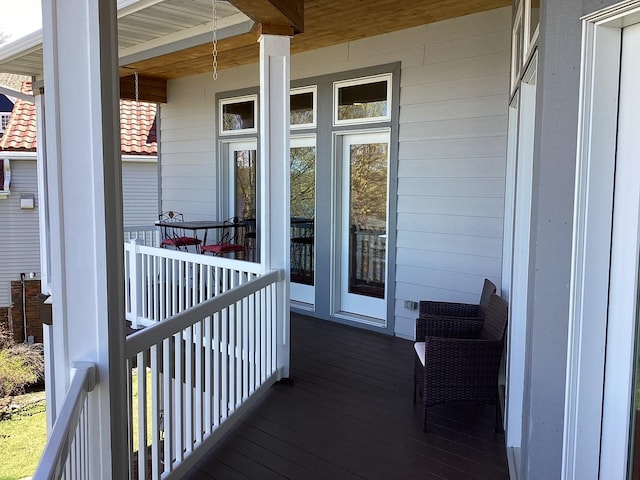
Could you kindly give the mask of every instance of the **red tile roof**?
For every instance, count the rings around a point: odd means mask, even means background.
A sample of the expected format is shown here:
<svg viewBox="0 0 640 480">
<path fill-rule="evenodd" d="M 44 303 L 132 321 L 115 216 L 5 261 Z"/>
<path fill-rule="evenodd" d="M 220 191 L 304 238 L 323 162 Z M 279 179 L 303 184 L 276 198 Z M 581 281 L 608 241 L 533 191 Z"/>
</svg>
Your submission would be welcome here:
<svg viewBox="0 0 640 480">
<path fill-rule="evenodd" d="M 128 100 L 120 100 L 121 154 L 146 155 L 157 155 L 156 125 L 155 121 L 156 111 L 156 105 Z M 0 150 L 7 151 L 36 151 L 37 144 L 36 133 L 36 115 L 35 104 L 21 99 L 17 99 L 5 130 L 0 141 Z M 23 93 L 31 94 L 31 82 L 25 82 L 21 89 Z"/>
</svg>

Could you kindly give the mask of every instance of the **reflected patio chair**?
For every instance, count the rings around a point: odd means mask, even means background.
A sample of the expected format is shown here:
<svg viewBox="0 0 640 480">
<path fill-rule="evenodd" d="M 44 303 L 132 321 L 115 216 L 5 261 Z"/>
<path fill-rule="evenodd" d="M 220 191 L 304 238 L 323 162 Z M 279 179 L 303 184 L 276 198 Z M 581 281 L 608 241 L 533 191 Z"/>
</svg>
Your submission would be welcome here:
<svg viewBox="0 0 640 480">
<path fill-rule="evenodd" d="M 296 282 L 313 285 L 313 279 L 314 261 L 313 254 L 315 238 L 314 237 L 314 223 L 313 219 L 308 219 L 308 221 L 292 223 L 291 228 L 292 232 L 291 237 L 291 266 L 292 274 L 296 276 Z"/>
<path fill-rule="evenodd" d="M 245 226 L 243 242 L 244 248 L 245 248 L 246 260 L 254 262 L 258 260 L 256 253 L 257 239 L 257 235 L 256 218 L 251 218 L 249 219 L 244 219 L 244 226 Z"/>
<path fill-rule="evenodd" d="M 169 211 L 159 214 L 159 222 L 166 224 L 176 223 L 176 227 L 161 226 L 162 236 L 162 240 L 160 244 L 160 248 L 173 247 L 180 250 L 188 251 L 188 247 L 193 246 L 198 251 L 202 241 L 192 236 L 186 235 L 185 230 L 179 227 L 179 223 L 184 221 L 183 214 L 173 211 Z"/>
<path fill-rule="evenodd" d="M 203 245 L 201 248 L 202 253 L 210 253 L 216 256 L 223 256 L 229 254 L 234 254 L 235 257 L 239 253 L 245 253 L 245 247 L 243 243 L 243 239 L 245 224 L 243 220 L 238 217 L 233 217 L 224 221 L 224 226 L 221 230 L 218 242 L 213 244 Z"/>
<path fill-rule="evenodd" d="M 416 403 L 416 390 L 422 395 L 424 420 L 423 429 L 427 429 L 427 408 L 432 405 L 456 401 L 474 401 L 495 405 L 496 425 L 496 432 L 501 430 L 498 396 L 498 377 L 507 322 L 508 306 L 505 300 L 493 293 L 490 297 L 484 321 L 465 318 L 430 316 L 416 319 L 416 331 L 421 333 L 416 336 L 414 363 L 414 383 L 413 402 Z"/>
</svg>

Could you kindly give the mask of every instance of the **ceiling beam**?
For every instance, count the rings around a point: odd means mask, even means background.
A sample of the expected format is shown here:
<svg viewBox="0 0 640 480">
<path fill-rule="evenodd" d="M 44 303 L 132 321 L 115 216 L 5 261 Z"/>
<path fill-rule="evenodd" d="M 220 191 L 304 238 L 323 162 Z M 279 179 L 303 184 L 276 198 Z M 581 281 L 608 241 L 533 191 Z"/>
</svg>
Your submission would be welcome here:
<svg viewBox="0 0 640 480">
<path fill-rule="evenodd" d="M 129 75 L 120 77 L 120 99 L 137 100 L 142 102 L 157 103 L 167 103 L 167 81 L 163 79 L 142 75 L 138 75 L 138 94 L 136 99 L 136 84 L 135 75 Z"/>
<path fill-rule="evenodd" d="M 229 3 L 253 20 L 262 26 L 262 33 L 268 33 L 284 34 L 292 36 L 296 34 L 304 32 L 304 0 L 229 0 Z"/>
</svg>

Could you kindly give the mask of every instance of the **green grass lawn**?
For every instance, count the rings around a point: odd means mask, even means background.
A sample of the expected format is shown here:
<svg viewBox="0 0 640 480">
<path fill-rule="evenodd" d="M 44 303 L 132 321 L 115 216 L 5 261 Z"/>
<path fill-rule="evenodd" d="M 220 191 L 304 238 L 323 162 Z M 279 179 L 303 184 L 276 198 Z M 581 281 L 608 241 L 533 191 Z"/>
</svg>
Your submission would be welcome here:
<svg viewBox="0 0 640 480">
<path fill-rule="evenodd" d="M 16 480 L 33 475 L 43 451 L 46 441 L 46 421 L 44 392 L 25 395 L 20 398 L 16 397 L 15 403 L 24 403 L 29 405 L 13 415 L 9 420 L 0 421 L 0 480 Z M 137 374 L 134 370 L 132 381 L 133 385 L 133 400 L 134 450 L 137 450 L 138 411 L 137 404 L 138 393 L 137 388 Z M 147 420 L 151 426 L 151 376 L 148 369 L 146 373 L 147 383 Z M 148 443 L 152 440 L 149 436 Z"/>
<path fill-rule="evenodd" d="M 0 422 L 0 470 L 0 480 L 13 480 L 31 476 L 34 472 L 44 448 L 46 440 L 46 424 L 45 401 L 42 399 L 28 405 L 18 413 L 14 414 L 11 419 Z"/>
</svg>

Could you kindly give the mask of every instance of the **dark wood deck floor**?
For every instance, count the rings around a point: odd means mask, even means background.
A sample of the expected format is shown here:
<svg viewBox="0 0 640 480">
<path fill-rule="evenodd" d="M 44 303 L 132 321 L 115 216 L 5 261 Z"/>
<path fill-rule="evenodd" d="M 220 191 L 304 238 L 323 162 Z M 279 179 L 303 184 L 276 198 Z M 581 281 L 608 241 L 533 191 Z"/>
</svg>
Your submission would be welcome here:
<svg viewBox="0 0 640 480">
<path fill-rule="evenodd" d="M 471 404 L 450 404 L 429 408 L 429 433 L 421 431 L 422 405 L 412 405 L 413 372 L 412 342 L 292 314 L 292 347 L 291 372 L 296 384 L 274 386 L 264 399 L 209 452 L 186 478 L 227 480 L 242 479 L 268 480 L 273 479 L 313 480 L 318 479 L 508 479 L 504 435 L 494 433 L 493 407 Z"/>
</svg>

